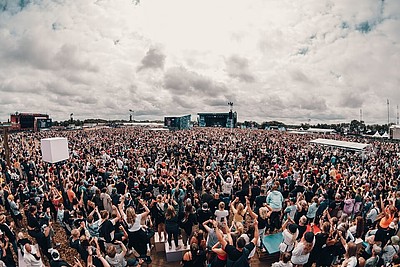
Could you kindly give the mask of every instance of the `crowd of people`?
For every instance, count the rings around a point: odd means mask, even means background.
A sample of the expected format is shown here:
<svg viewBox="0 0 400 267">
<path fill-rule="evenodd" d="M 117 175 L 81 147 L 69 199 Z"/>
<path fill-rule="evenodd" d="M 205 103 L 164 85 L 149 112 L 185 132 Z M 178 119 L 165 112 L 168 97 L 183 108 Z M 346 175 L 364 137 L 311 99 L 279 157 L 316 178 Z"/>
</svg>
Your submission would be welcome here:
<svg viewBox="0 0 400 267">
<path fill-rule="evenodd" d="M 184 250 L 181 266 L 251 266 L 255 253 L 269 253 L 263 243 L 264 236 L 282 234 L 282 241 L 279 246 L 279 258 L 271 265 L 276 267 L 305 266 L 400 266 L 399 250 L 400 170 L 400 144 L 334 135 L 330 138 L 371 143 L 373 149 L 366 152 L 355 152 L 310 144 L 315 135 L 300 135 L 274 131 L 206 128 L 196 128 L 185 131 L 156 131 L 139 127 L 56 132 L 20 133 L 10 134 L 11 162 L 8 166 L 4 150 L 0 155 L 0 266 L 18 266 L 15 255 L 20 251 L 26 266 L 102 266 L 106 267 L 151 266 L 154 254 L 152 237 L 157 234 L 159 240 L 168 244 L 169 250 Z M 40 139 L 58 136 L 68 137 L 70 159 L 53 165 L 41 160 Z M 67 262 L 59 252 L 59 248 L 66 245 L 74 249 L 74 262 Z M 55 239 L 55 224 L 65 231 L 68 241 Z"/>
</svg>

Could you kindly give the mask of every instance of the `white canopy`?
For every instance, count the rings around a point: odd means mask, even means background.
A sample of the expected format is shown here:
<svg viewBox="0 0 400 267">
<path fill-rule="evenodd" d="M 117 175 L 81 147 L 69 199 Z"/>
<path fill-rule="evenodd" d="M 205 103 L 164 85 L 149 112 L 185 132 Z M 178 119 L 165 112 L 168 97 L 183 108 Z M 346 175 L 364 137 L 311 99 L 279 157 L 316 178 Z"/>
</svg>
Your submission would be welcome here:
<svg viewBox="0 0 400 267">
<path fill-rule="evenodd" d="M 345 149 L 352 150 L 356 150 L 358 151 L 363 150 L 369 146 L 371 146 L 370 144 L 360 143 L 353 142 L 341 141 L 330 139 L 324 139 L 321 138 L 310 141 L 310 142 L 316 144 L 331 146 L 340 148 Z"/>
<path fill-rule="evenodd" d="M 376 133 L 371 137 L 380 138 L 382 137 L 377 130 Z"/>
<path fill-rule="evenodd" d="M 380 137 L 385 138 L 389 138 L 389 136 L 387 132 L 385 130 L 385 133 Z"/>
</svg>

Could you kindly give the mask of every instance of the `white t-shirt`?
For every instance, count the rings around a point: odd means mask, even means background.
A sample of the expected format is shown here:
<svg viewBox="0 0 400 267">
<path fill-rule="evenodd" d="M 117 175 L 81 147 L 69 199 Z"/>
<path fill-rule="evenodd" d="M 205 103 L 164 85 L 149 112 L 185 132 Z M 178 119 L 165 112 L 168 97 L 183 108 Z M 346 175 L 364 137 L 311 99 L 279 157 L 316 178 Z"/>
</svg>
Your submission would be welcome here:
<svg viewBox="0 0 400 267">
<path fill-rule="evenodd" d="M 129 229 L 127 229 L 131 232 L 135 232 L 139 230 L 140 230 L 141 226 L 141 221 L 142 217 L 140 213 L 139 215 L 136 216 L 134 224 L 129 224 L 128 222 L 128 224 Z M 124 219 L 126 220 L 126 215 Z"/>
<path fill-rule="evenodd" d="M 214 214 L 216 217 L 216 221 L 219 223 L 223 222 L 220 220 L 223 218 L 225 218 L 224 221 L 226 224 L 227 220 L 228 215 L 229 217 L 229 212 L 226 210 L 216 210 Z"/>
<path fill-rule="evenodd" d="M 284 253 L 285 252 L 290 252 L 293 250 L 295 242 L 299 233 L 298 229 L 294 235 L 287 229 L 285 229 L 282 233 L 283 236 L 283 240 L 279 247 L 280 252 Z"/>
<path fill-rule="evenodd" d="M 114 258 L 112 258 L 107 255 L 105 259 L 111 266 L 116 267 L 125 267 L 127 264 L 125 259 L 123 255 L 122 256 L 122 252 L 118 254 L 116 254 Z"/>
<path fill-rule="evenodd" d="M 299 242 L 292 252 L 292 255 L 291 260 L 292 264 L 301 265 L 303 265 L 307 263 L 309 258 L 310 252 L 309 252 L 305 254 L 304 253 L 305 246 L 303 242 Z M 313 246 L 315 242 L 315 238 L 313 244 Z"/>
<path fill-rule="evenodd" d="M 42 258 L 36 259 L 34 255 L 38 252 L 37 251 L 36 246 L 31 246 L 31 253 L 28 253 L 23 247 L 24 251 L 24 261 L 27 266 L 36 267 L 43 267 L 44 265 L 41 259 Z"/>
<path fill-rule="evenodd" d="M 357 258 L 354 256 L 353 256 L 349 258 L 346 265 L 344 266 L 349 267 L 356 267 L 357 265 Z"/>
</svg>

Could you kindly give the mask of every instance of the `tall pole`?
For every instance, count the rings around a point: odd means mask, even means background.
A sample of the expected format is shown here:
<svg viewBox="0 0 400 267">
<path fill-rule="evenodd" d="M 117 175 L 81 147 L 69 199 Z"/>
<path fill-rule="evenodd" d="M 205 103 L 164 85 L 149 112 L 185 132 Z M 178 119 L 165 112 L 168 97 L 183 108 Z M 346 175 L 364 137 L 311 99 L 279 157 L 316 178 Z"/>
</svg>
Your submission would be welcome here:
<svg viewBox="0 0 400 267">
<path fill-rule="evenodd" d="M 363 119 L 362 114 L 362 109 L 360 109 L 360 123 L 361 123 Z"/>
<path fill-rule="evenodd" d="M 389 128 L 390 118 L 390 108 L 389 99 L 387 99 L 387 103 L 388 117 L 388 126 Z"/>
<path fill-rule="evenodd" d="M 397 105 L 397 125 L 400 123 L 399 118 L 400 120 L 399 115 L 399 105 Z"/>
</svg>

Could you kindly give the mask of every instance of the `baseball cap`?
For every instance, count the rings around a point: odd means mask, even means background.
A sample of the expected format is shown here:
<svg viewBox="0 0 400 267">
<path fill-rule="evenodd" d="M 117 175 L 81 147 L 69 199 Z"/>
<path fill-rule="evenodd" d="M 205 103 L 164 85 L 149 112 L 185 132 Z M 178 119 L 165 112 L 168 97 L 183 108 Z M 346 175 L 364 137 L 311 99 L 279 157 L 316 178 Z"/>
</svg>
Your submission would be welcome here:
<svg viewBox="0 0 400 267">
<path fill-rule="evenodd" d="M 58 251 L 54 249 L 51 254 L 52 257 L 54 261 L 58 261 L 60 259 L 60 255 Z"/>
</svg>

